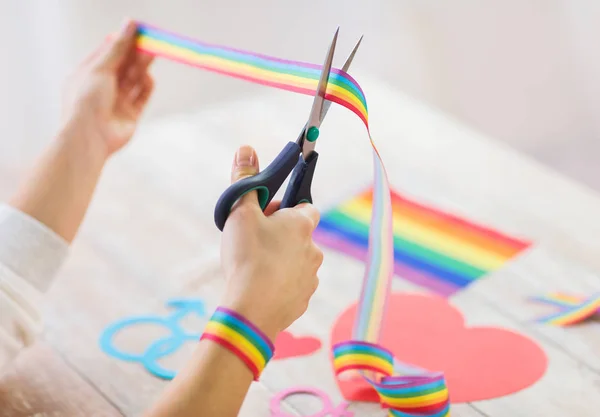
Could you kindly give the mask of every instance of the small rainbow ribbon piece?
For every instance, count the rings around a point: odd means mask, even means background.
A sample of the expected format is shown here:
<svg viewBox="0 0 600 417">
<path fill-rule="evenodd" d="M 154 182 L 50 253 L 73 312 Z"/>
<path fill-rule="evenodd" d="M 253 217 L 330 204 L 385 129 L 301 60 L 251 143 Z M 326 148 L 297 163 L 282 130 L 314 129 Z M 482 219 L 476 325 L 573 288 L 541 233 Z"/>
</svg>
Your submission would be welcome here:
<svg viewBox="0 0 600 417">
<path fill-rule="evenodd" d="M 587 298 L 578 297 L 562 293 L 552 293 L 546 296 L 531 297 L 531 300 L 555 306 L 559 308 L 558 312 L 538 318 L 537 322 L 559 326 L 567 326 L 579 323 L 588 319 L 597 314 L 600 314 L 600 294 Z"/>
<path fill-rule="evenodd" d="M 339 345 L 336 372 L 340 373 L 344 370 L 359 371 L 379 394 L 383 405 L 390 409 L 390 415 L 403 417 L 418 416 L 441 417 L 449 415 L 449 399 L 443 374 L 426 374 L 394 377 L 394 361 L 390 352 L 377 345 L 394 272 L 394 240 L 392 196 L 384 164 L 369 131 L 367 103 L 363 90 L 350 75 L 339 69 L 331 69 L 325 99 L 340 104 L 355 113 L 365 124 L 373 150 L 374 184 L 372 194 L 372 210 L 369 229 L 367 265 L 365 271 L 353 336 L 355 340 Z M 295 61 L 286 60 L 236 49 L 199 42 L 146 24 L 138 23 L 137 46 L 139 50 L 206 70 L 251 82 L 307 95 L 315 95 L 322 66 Z M 262 364 L 259 354 L 250 349 L 247 355 Z M 369 378 L 372 372 L 383 376 L 380 380 Z"/>
<path fill-rule="evenodd" d="M 379 345 L 357 341 L 350 341 L 337 344 L 333 347 L 334 365 L 335 373 L 339 375 L 347 371 L 358 371 L 362 373 L 364 378 L 378 393 L 382 406 L 389 409 L 389 416 L 411 417 L 418 416 L 441 417 L 449 416 L 450 405 L 448 393 L 443 374 L 439 373 L 426 373 L 415 375 L 408 375 L 394 376 L 394 359 L 392 353 Z M 366 372 L 375 375 L 375 379 L 368 376 Z"/>
</svg>

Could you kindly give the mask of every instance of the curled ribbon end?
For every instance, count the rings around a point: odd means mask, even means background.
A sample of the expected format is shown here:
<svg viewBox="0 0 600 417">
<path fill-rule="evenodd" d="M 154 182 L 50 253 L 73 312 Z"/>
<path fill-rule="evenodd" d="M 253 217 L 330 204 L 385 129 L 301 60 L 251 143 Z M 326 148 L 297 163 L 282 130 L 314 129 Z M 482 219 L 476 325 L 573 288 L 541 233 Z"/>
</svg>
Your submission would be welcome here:
<svg viewBox="0 0 600 417">
<path fill-rule="evenodd" d="M 444 375 L 440 373 L 422 373 L 415 375 L 392 376 L 394 371 L 394 361 L 392 353 L 386 349 L 378 345 L 362 341 L 348 341 L 333 345 L 334 367 L 335 373 L 339 376 L 350 371 L 360 373 L 362 377 L 374 390 L 378 396 L 382 407 L 390 409 L 390 415 L 407 417 L 416 416 L 443 417 L 449 415 L 449 396 Z M 367 372 L 374 373 L 376 377 L 369 376 Z"/>
</svg>

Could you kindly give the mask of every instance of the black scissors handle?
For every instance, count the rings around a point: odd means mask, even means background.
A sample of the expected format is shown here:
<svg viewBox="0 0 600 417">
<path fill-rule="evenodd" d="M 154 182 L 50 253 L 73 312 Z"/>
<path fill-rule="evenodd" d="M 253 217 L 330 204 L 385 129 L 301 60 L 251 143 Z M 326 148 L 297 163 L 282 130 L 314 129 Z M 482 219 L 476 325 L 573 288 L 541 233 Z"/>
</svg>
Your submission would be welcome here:
<svg viewBox="0 0 600 417">
<path fill-rule="evenodd" d="M 222 231 L 233 206 L 242 196 L 251 191 L 256 190 L 260 206 L 264 210 L 267 206 L 288 176 L 297 164 L 298 156 L 301 152 L 301 148 L 297 142 L 289 142 L 272 162 L 262 171 L 256 175 L 238 181 L 225 190 L 218 200 L 215 208 L 214 217 L 215 223 L 218 229 Z"/>
<path fill-rule="evenodd" d="M 290 208 L 302 203 L 312 203 L 311 188 L 312 181 L 318 157 L 318 153 L 315 151 L 311 151 L 306 160 L 301 154 L 293 171 L 288 185 L 280 206 L 280 208 Z"/>
</svg>

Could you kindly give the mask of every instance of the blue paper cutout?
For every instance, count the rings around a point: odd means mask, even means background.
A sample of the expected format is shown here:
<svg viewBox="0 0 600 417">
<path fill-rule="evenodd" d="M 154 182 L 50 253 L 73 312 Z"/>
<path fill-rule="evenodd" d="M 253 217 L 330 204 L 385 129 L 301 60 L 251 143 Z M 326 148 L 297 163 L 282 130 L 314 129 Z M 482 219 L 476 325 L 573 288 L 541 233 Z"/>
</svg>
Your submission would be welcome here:
<svg viewBox="0 0 600 417">
<path fill-rule="evenodd" d="M 190 314 L 194 313 L 201 317 L 205 316 L 204 302 L 199 299 L 173 299 L 166 302 L 166 306 L 175 310 L 171 314 L 165 317 L 148 315 L 125 318 L 110 325 L 105 329 L 100 337 L 99 343 L 102 350 L 110 356 L 126 361 L 139 362 L 151 373 L 160 378 L 168 380 L 173 379 L 176 372 L 159 365 L 158 360 L 175 352 L 187 341 L 200 339 L 201 333 L 187 333 L 180 325 L 180 320 Z M 113 336 L 131 326 L 140 324 L 153 324 L 166 327 L 172 334 L 153 341 L 142 354 L 134 354 L 119 350 L 113 343 Z"/>
</svg>

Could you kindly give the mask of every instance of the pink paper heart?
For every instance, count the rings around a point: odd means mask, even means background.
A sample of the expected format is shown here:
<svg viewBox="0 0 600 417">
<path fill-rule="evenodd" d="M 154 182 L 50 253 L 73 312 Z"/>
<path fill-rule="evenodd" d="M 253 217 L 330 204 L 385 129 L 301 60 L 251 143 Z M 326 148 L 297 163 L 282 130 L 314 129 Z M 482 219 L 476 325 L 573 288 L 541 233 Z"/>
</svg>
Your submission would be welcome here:
<svg viewBox="0 0 600 417">
<path fill-rule="evenodd" d="M 284 331 L 280 333 L 275 342 L 275 351 L 273 359 L 283 359 L 291 357 L 303 356 L 311 354 L 319 350 L 321 346 L 321 341 L 316 338 L 308 336 L 302 337 L 297 337 L 287 331 Z"/>
<path fill-rule="evenodd" d="M 392 351 L 396 359 L 405 363 L 433 371 L 444 371 L 452 403 L 469 402 L 494 398 L 516 392 L 530 386 L 542 377 L 547 367 L 547 359 L 543 350 L 530 338 L 510 330 L 491 327 L 466 327 L 461 312 L 441 297 L 425 295 L 403 294 L 391 294 L 383 323 L 381 345 Z M 361 377 L 348 380 L 337 380 L 345 400 L 379 402 L 377 394 Z M 357 306 L 353 304 L 341 314 L 332 328 L 331 345 L 351 339 Z"/>
</svg>

